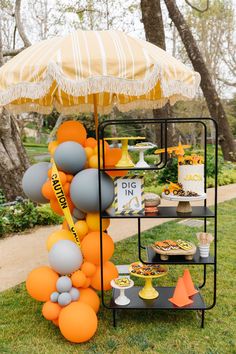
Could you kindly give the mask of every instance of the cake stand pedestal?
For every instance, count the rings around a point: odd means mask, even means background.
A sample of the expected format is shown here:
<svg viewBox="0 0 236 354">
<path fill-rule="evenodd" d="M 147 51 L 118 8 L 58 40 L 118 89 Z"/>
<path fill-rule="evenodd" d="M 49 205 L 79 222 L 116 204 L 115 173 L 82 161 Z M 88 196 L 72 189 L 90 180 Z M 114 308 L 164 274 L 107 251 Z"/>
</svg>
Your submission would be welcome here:
<svg viewBox="0 0 236 354">
<path fill-rule="evenodd" d="M 131 272 L 132 268 L 132 264 L 129 269 L 131 275 L 135 276 L 136 277 L 142 278 L 145 280 L 145 284 L 143 288 L 139 291 L 139 296 L 144 299 L 146 300 L 153 299 L 157 298 L 159 295 L 158 291 L 154 288 L 152 284 L 152 280 L 163 276 L 167 275 L 168 271 L 168 267 L 166 266 L 162 266 L 166 271 L 162 273 L 155 275 L 150 275 L 146 276 L 144 275 L 138 274 Z"/>
<path fill-rule="evenodd" d="M 133 280 L 130 279 L 130 285 L 125 287 L 122 287 L 116 284 L 114 280 L 111 281 L 111 286 L 116 289 L 120 290 L 120 294 L 114 301 L 117 305 L 124 306 L 129 304 L 130 303 L 130 299 L 125 295 L 125 290 L 129 289 L 129 288 L 133 287 L 134 283 Z"/>
<path fill-rule="evenodd" d="M 178 205 L 176 211 L 179 213 L 191 213 L 192 211 L 191 201 L 192 202 L 204 200 L 207 198 L 207 194 L 205 193 L 201 195 L 194 197 L 180 196 L 171 194 L 167 195 L 164 193 L 162 193 L 162 198 L 166 200 L 174 201 L 178 201 Z"/>
<path fill-rule="evenodd" d="M 156 147 L 156 145 L 149 143 L 149 145 L 140 146 L 136 146 L 132 147 L 132 151 L 138 151 L 139 153 L 139 160 L 136 164 L 135 167 L 142 168 L 150 167 L 146 161 L 144 159 L 144 152 L 151 148 Z"/>
</svg>

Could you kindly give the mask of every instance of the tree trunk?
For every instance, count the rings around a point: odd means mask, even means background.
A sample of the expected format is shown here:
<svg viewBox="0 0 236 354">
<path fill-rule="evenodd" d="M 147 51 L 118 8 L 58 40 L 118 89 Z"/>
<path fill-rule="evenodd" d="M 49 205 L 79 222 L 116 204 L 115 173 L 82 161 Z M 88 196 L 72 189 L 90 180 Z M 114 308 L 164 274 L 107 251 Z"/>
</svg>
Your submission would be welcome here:
<svg viewBox="0 0 236 354">
<path fill-rule="evenodd" d="M 29 166 L 29 161 L 19 135 L 17 124 L 13 116 L 10 116 L 4 108 L 0 115 L 0 186 L 7 200 L 14 200 L 18 196 L 23 195 L 23 193 L 21 185 L 22 177 L 25 171 Z"/>
<path fill-rule="evenodd" d="M 160 0 L 155 0 L 151 1 L 147 0 L 141 0 L 141 4 L 142 20 L 144 27 L 145 32 L 146 40 L 161 48 L 165 50 L 166 49 L 164 28 L 163 24 L 162 13 L 161 9 Z M 165 107 L 158 109 L 153 109 L 153 117 L 167 118 L 171 117 L 169 103 Z M 158 125 L 155 132 L 155 139 L 158 146 L 160 147 L 161 143 L 161 127 Z M 172 136 L 172 128 L 169 124 L 168 139 L 168 145 L 173 145 Z"/>
<path fill-rule="evenodd" d="M 179 10 L 176 4 L 175 0 L 164 0 L 168 10 L 170 19 L 172 20 L 177 28 L 185 48 L 195 70 L 200 73 L 201 77 L 201 87 L 211 116 L 217 120 L 219 128 L 219 142 L 221 146 L 223 154 L 225 160 L 236 161 L 236 147 L 234 142 L 233 135 L 230 129 L 226 114 L 223 107 L 222 103 L 218 95 L 211 79 L 210 75 L 203 58 L 199 50 L 196 42 L 192 34 L 190 29 L 183 16 Z"/>
</svg>

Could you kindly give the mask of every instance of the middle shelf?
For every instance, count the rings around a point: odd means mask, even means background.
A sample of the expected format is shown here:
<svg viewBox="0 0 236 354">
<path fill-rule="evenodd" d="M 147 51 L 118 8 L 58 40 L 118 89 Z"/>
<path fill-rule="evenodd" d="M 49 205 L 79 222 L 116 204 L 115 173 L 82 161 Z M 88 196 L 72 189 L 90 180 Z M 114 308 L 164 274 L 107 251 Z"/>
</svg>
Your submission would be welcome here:
<svg viewBox="0 0 236 354">
<path fill-rule="evenodd" d="M 109 211 L 109 213 L 107 212 L 103 212 L 101 216 L 103 218 L 116 218 L 120 219 L 125 218 L 206 218 L 214 218 L 214 214 L 208 207 L 202 206 L 193 206 L 192 208 L 192 212 L 190 213 L 180 213 L 176 211 L 176 207 L 175 206 L 169 207 L 164 206 L 160 206 L 157 213 L 153 213 L 133 214 L 115 214 L 115 210 Z"/>
</svg>

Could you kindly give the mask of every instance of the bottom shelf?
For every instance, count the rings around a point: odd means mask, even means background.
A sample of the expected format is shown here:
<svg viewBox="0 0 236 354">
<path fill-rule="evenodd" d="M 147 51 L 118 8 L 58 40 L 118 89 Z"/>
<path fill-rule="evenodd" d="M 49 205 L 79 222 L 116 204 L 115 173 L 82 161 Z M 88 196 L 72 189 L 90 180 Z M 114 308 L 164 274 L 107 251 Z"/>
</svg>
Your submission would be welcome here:
<svg viewBox="0 0 236 354">
<path fill-rule="evenodd" d="M 175 287 L 154 287 L 159 293 L 159 297 L 155 299 L 151 300 L 145 300 L 139 297 L 139 291 L 143 288 L 141 287 L 135 286 L 125 291 L 126 296 L 131 300 L 129 304 L 124 306 L 117 305 L 114 301 L 119 295 L 119 290 L 113 288 L 112 298 L 110 302 L 110 307 L 116 309 L 161 309 L 184 310 L 201 310 L 206 309 L 206 305 L 200 293 L 198 293 L 191 297 L 193 304 L 182 307 L 178 307 L 171 303 L 168 299 L 172 297 L 174 292 Z"/>
</svg>

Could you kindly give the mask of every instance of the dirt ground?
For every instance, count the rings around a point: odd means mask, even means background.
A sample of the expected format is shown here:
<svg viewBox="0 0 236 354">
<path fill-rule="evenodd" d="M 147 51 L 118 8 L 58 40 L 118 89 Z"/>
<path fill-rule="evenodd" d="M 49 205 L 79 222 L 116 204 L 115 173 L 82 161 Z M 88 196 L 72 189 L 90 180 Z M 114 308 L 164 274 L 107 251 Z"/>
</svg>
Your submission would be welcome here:
<svg viewBox="0 0 236 354">
<path fill-rule="evenodd" d="M 60 228 L 60 226 L 48 226 L 44 227 L 39 227 L 24 233 L 8 237 L 0 240 L 0 292 L 14 286 L 24 281 L 31 270 L 39 266 L 48 264 L 48 255 L 46 247 L 46 240 L 49 235 Z M 137 219 L 124 219 L 122 220 L 112 219 L 108 232 L 115 242 L 127 238 L 137 233 Z M 236 198 L 236 184 L 219 187 L 218 192 L 218 202 L 222 202 L 231 199 Z M 141 225 L 143 231 L 147 230 L 162 223 L 169 221 L 171 219 L 143 219 Z M 207 202 L 208 206 L 212 205 L 214 200 L 214 189 L 210 188 L 207 192 Z M 161 205 L 172 205 L 175 203 L 162 200 Z M 194 205 L 198 205 L 197 201 Z"/>
</svg>

